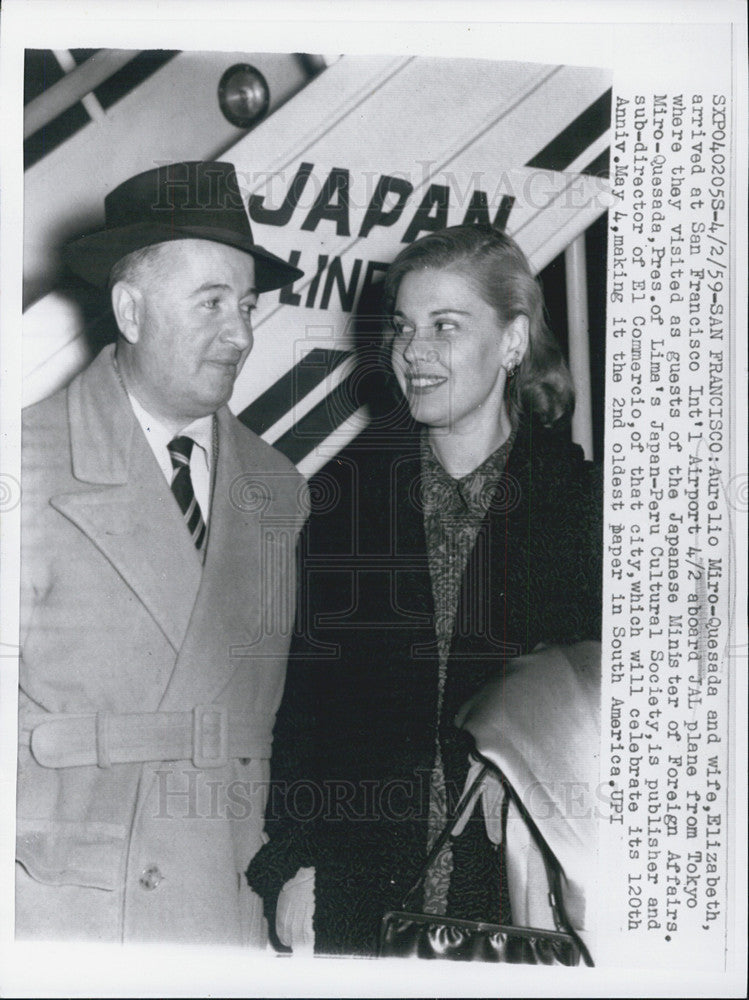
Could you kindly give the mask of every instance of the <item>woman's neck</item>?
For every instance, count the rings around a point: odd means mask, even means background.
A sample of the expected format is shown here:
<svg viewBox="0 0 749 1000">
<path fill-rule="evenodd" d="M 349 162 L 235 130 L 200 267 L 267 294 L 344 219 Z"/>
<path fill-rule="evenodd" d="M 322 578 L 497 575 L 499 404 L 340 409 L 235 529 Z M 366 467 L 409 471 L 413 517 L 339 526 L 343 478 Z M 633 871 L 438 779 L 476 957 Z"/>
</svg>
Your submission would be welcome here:
<svg viewBox="0 0 749 1000">
<path fill-rule="evenodd" d="M 509 416 L 503 407 L 498 418 L 489 423 L 478 422 L 471 427 L 461 427 L 455 428 L 429 427 L 429 442 L 436 457 L 445 470 L 454 478 L 459 479 L 476 469 L 498 448 L 508 439 L 512 429 L 512 424 Z"/>
</svg>

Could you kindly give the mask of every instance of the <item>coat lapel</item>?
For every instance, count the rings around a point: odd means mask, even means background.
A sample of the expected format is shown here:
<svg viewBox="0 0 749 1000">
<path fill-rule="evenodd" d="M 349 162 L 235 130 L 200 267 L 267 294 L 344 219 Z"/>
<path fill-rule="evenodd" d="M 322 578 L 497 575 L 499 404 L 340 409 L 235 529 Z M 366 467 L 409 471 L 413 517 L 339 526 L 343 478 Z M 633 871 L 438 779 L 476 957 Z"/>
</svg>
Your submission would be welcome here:
<svg viewBox="0 0 749 1000">
<path fill-rule="evenodd" d="M 201 562 L 189 538 L 173 496 L 134 415 L 113 367 L 113 346 L 105 349 L 86 371 L 72 383 L 67 396 L 74 477 L 93 487 L 52 497 L 50 503 L 80 529 L 95 544 L 151 614 L 176 651 L 184 640 L 200 582 Z"/>
<path fill-rule="evenodd" d="M 277 596 L 284 581 L 291 585 L 285 554 L 272 551 L 279 541 L 279 531 L 269 531 L 264 517 L 263 491 L 272 492 L 289 473 L 265 469 L 261 457 L 263 446 L 255 444 L 225 406 L 218 414 L 218 458 L 213 493 L 205 564 L 201 583 L 184 645 L 161 705 L 161 710 L 177 709 L 187 702 L 193 704 L 211 700 L 225 687 L 237 667 L 247 663 L 247 656 L 262 656 L 262 624 L 273 611 L 265 605 Z M 289 525 L 292 562 L 295 526 Z M 268 578 L 278 572 L 283 574 L 282 580 Z"/>
</svg>

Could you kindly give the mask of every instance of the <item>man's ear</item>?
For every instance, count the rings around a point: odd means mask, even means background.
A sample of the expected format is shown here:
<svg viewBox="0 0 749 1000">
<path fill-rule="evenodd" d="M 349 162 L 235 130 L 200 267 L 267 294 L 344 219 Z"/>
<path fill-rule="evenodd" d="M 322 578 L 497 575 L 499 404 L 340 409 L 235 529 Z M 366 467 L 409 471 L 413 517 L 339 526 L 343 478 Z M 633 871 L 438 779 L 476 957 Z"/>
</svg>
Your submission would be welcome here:
<svg viewBox="0 0 749 1000">
<path fill-rule="evenodd" d="M 112 307 L 117 324 L 121 334 L 128 343 L 135 344 L 139 339 L 140 333 L 143 298 L 142 292 L 134 285 L 124 281 L 118 281 L 111 290 L 111 297 Z"/>
<path fill-rule="evenodd" d="M 528 349 L 529 335 L 529 321 L 527 316 L 521 314 L 515 317 L 504 329 L 503 346 L 503 364 L 509 370 L 514 370 L 522 361 Z"/>
</svg>

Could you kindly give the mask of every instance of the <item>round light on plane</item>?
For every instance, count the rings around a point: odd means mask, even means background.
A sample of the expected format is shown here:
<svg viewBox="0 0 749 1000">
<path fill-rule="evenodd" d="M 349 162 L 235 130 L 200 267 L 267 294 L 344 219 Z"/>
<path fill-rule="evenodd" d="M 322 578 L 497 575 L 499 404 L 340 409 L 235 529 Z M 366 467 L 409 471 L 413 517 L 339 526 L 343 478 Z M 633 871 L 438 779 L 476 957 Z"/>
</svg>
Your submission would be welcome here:
<svg viewBox="0 0 749 1000">
<path fill-rule="evenodd" d="M 221 111 L 229 122 L 237 127 L 247 129 L 262 119 L 268 110 L 270 95 L 267 83 L 263 75 L 255 68 L 248 64 L 236 64 L 225 71 L 219 84 L 218 95 Z"/>
</svg>

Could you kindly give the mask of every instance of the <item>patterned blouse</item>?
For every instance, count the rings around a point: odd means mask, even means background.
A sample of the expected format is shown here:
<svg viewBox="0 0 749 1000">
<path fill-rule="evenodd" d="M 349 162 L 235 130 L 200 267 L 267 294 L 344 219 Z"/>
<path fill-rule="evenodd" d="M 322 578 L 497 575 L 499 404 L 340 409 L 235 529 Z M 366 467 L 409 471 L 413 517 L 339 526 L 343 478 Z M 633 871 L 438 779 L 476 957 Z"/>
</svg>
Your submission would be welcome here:
<svg viewBox="0 0 749 1000">
<path fill-rule="evenodd" d="M 464 572 L 480 527 L 498 487 L 515 438 L 515 432 L 478 467 L 466 476 L 456 479 L 447 473 L 433 453 L 426 426 L 421 433 L 421 482 L 426 540 L 435 612 L 435 626 L 438 648 L 438 719 L 441 714 L 449 654 Z M 430 869 L 424 888 L 424 911 L 445 915 L 453 861 L 449 840 Z M 444 771 L 438 737 L 434 769 L 431 775 L 428 826 L 428 849 L 432 846 L 448 820 Z"/>
</svg>

